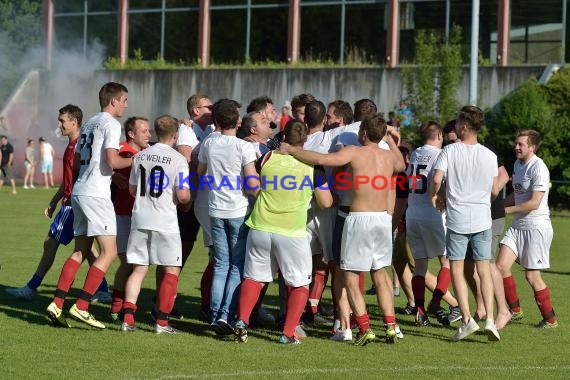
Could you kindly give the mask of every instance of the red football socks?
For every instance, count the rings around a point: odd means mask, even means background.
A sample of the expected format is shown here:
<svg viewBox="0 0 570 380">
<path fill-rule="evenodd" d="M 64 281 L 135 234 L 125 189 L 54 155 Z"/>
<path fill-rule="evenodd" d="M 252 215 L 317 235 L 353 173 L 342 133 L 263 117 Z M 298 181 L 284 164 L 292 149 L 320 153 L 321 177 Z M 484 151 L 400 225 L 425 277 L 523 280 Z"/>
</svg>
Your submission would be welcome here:
<svg viewBox="0 0 570 380">
<path fill-rule="evenodd" d="M 433 293 L 432 301 L 439 307 L 442 298 L 448 290 L 451 280 L 450 269 L 445 267 L 441 267 L 437 277 L 437 283 L 436 288 Z"/>
<path fill-rule="evenodd" d="M 113 290 L 112 297 L 112 302 L 110 312 L 113 313 L 118 313 L 121 311 L 123 304 L 125 295 L 125 291 Z"/>
<path fill-rule="evenodd" d="M 551 302 L 549 288 L 545 288 L 535 292 L 535 299 L 538 306 L 543 319 L 549 323 L 556 323 L 556 318 Z"/>
<path fill-rule="evenodd" d="M 359 316 L 354 316 L 355 321 L 358 326 L 360 334 L 362 334 L 366 332 L 370 327 L 370 322 L 369 317 L 367 313 L 365 313 Z"/>
<path fill-rule="evenodd" d="M 105 272 L 93 265 L 89 269 L 83 288 L 83 294 L 89 295 L 89 297 L 81 297 L 77 299 L 76 305 L 79 310 L 87 310 L 90 302 L 90 298 L 97 290 L 102 281 L 103 277 L 105 276 Z"/>
<path fill-rule="evenodd" d="M 503 278 L 503 281 L 505 296 L 511 312 L 520 312 L 520 304 L 515 281 L 513 276 Z"/>
<path fill-rule="evenodd" d="M 210 260 L 207 266 L 202 275 L 200 285 L 201 297 L 201 301 L 202 309 L 209 310 L 211 301 L 211 291 L 214 263 Z"/>
<path fill-rule="evenodd" d="M 240 289 L 239 298 L 239 311 L 238 315 L 240 319 L 244 321 L 246 325 L 249 325 L 249 322 L 252 311 L 256 304 L 264 284 L 247 278 L 242 281 Z"/>
<path fill-rule="evenodd" d="M 285 324 L 283 330 L 283 335 L 290 337 L 294 337 L 294 332 L 296 328 L 299 323 L 301 316 L 303 312 L 309 296 L 309 290 L 305 287 L 289 287 L 289 295 L 287 305 L 287 311 L 285 319 Z"/>
<path fill-rule="evenodd" d="M 61 309 L 63 307 L 65 295 L 69 292 L 69 290 L 75 279 L 76 272 L 77 272 L 81 264 L 69 257 L 64 264 L 58 282 L 57 286 L 56 295 L 54 299 L 55 304 Z"/>
<path fill-rule="evenodd" d="M 158 309 L 157 324 L 161 326 L 168 326 L 168 316 L 172 310 L 177 292 L 178 276 L 172 273 L 166 273 L 162 281 L 159 289 L 158 300 Z"/>
<path fill-rule="evenodd" d="M 313 281 L 313 286 L 310 291 L 309 298 L 309 302 L 311 306 L 311 312 L 316 315 L 318 308 L 318 304 L 319 302 L 325 287 L 325 271 L 315 271 Z"/>
</svg>

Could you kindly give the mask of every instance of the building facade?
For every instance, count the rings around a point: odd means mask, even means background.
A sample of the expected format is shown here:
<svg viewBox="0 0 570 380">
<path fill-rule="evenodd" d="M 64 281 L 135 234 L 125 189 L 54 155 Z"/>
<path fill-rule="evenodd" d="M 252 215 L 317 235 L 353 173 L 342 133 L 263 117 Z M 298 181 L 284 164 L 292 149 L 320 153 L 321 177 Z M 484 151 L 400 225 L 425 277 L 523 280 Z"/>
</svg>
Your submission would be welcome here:
<svg viewBox="0 0 570 380">
<path fill-rule="evenodd" d="M 402 63 L 413 63 L 415 40 L 418 31 L 428 29 L 447 37 L 453 24 L 461 26 L 464 46 L 467 53 L 470 38 L 472 6 L 472 0 L 151 0 L 43 0 L 44 26 L 49 59 L 53 47 L 78 47 L 86 53 L 94 43 L 102 44 L 106 56 L 117 56 L 122 62 L 135 56 L 147 60 L 161 57 L 170 62 L 198 63 L 205 67 L 212 64 L 235 64 L 266 61 L 295 63 L 300 60 L 317 60 L 339 63 L 364 62 L 394 67 Z M 569 54 L 565 46 L 570 33 L 566 20 L 568 0 L 480 0 L 479 50 L 481 59 L 488 63 L 503 66 L 511 64 L 542 64 L 567 62 Z"/>
</svg>

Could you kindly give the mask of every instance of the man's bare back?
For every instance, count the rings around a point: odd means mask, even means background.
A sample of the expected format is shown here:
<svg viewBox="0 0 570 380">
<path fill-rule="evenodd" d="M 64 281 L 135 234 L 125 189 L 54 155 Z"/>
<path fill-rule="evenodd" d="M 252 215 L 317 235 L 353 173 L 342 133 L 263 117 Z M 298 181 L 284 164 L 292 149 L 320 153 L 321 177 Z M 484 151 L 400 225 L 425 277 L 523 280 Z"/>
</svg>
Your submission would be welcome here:
<svg viewBox="0 0 570 380">
<path fill-rule="evenodd" d="M 353 174 L 351 191 L 352 195 L 352 200 L 351 211 L 360 212 L 376 212 L 387 211 L 388 207 L 388 194 L 391 187 L 391 178 L 394 172 L 394 161 L 392 153 L 378 147 L 378 144 L 371 144 L 360 147 L 349 147 L 345 148 L 355 152 L 350 154 L 353 157 L 350 162 Z"/>
</svg>

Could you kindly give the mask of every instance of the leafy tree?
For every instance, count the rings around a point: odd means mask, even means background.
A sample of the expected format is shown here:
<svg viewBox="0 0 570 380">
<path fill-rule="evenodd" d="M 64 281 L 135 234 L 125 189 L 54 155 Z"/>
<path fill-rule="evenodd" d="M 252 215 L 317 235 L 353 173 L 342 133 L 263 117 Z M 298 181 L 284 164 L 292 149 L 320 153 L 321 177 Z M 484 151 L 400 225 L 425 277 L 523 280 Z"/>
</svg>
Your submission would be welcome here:
<svg viewBox="0 0 570 380">
<path fill-rule="evenodd" d="M 564 70 L 555 74 L 547 85 L 542 85 L 534 78 L 525 82 L 515 91 L 501 100 L 497 109 L 488 113 L 487 125 L 489 126 L 490 138 L 504 159 L 508 170 L 512 170 L 515 159 L 513 151 L 514 137 L 517 130 L 524 129 L 535 129 L 541 134 L 542 142 L 538 155 L 544 160 L 550 171 L 552 179 L 559 179 L 570 180 L 570 169 L 566 166 L 570 159 L 570 113 L 568 106 L 570 87 L 570 70 Z M 555 186 L 553 190 L 553 196 L 567 198 L 570 194 L 570 186 Z"/>
<path fill-rule="evenodd" d="M 462 56 L 461 41 L 461 27 L 453 26 L 447 43 L 442 34 L 429 30 L 419 30 L 416 36 L 415 67 L 405 66 L 402 73 L 409 103 L 417 119 L 422 121 L 431 119 L 438 120 L 444 123 L 453 118 L 457 111 L 458 104 L 456 98 L 457 89 L 461 75 Z"/>
<path fill-rule="evenodd" d="M 41 4 L 40 0 L 0 0 L 0 67 L 3 67 L 0 71 L 0 107 L 6 102 L 8 96 L 27 69 L 29 70 L 30 64 L 25 58 L 30 48 L 37 47 L 40 42 L 41 33 L 40 24 L 40 14 Z"/>
</svg>

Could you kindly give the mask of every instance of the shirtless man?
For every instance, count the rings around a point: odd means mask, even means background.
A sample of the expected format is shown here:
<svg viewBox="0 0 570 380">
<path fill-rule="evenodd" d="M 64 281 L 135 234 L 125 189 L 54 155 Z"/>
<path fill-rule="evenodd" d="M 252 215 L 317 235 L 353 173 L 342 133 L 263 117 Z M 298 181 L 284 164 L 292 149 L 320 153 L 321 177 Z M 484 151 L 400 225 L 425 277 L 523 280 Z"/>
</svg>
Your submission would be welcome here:
<svg viewBox="0 0 570 380">
<path fill-rule="evenodd" d="M 355 345 L 365 345 L 375 339 L 376 335 L 370 328 L 370 322 L 364 299 L 359 289 L 359 272 L 370 271 L 377 290 L 377 299 L 383 314 L 387 342 L 395 342 L 397 337 L 403 337 L 397 326 L 394 312 L 392 283 L 386 268 L 391 266 L 392 246 L 391 216 L 388 212 L 389 204 L 388 200 L 392 175 L 405 169 L 405 163 L 398 149 L 399 135 L 393 128 L 388 129 L 385 121 L 379 113 L 366 118 L 361 123 L 358 135 L 362 147 L 349 146 L 335 153 L 323 154 L 308 151 L 282 144 L 282 150 L 307 163 L 326 166 L 340 166 L 349 164 L 352 170 L 350 185 L 345 177 L 342 186 L 351 186 L 352 204 L 343 229 L 340 267 L 344 271 L 347 293 L 359 330 Z M 391 151 L 380 150 L 378 144 L 388 131 L 390 137 L 386 139 Z"/>
</svg>

